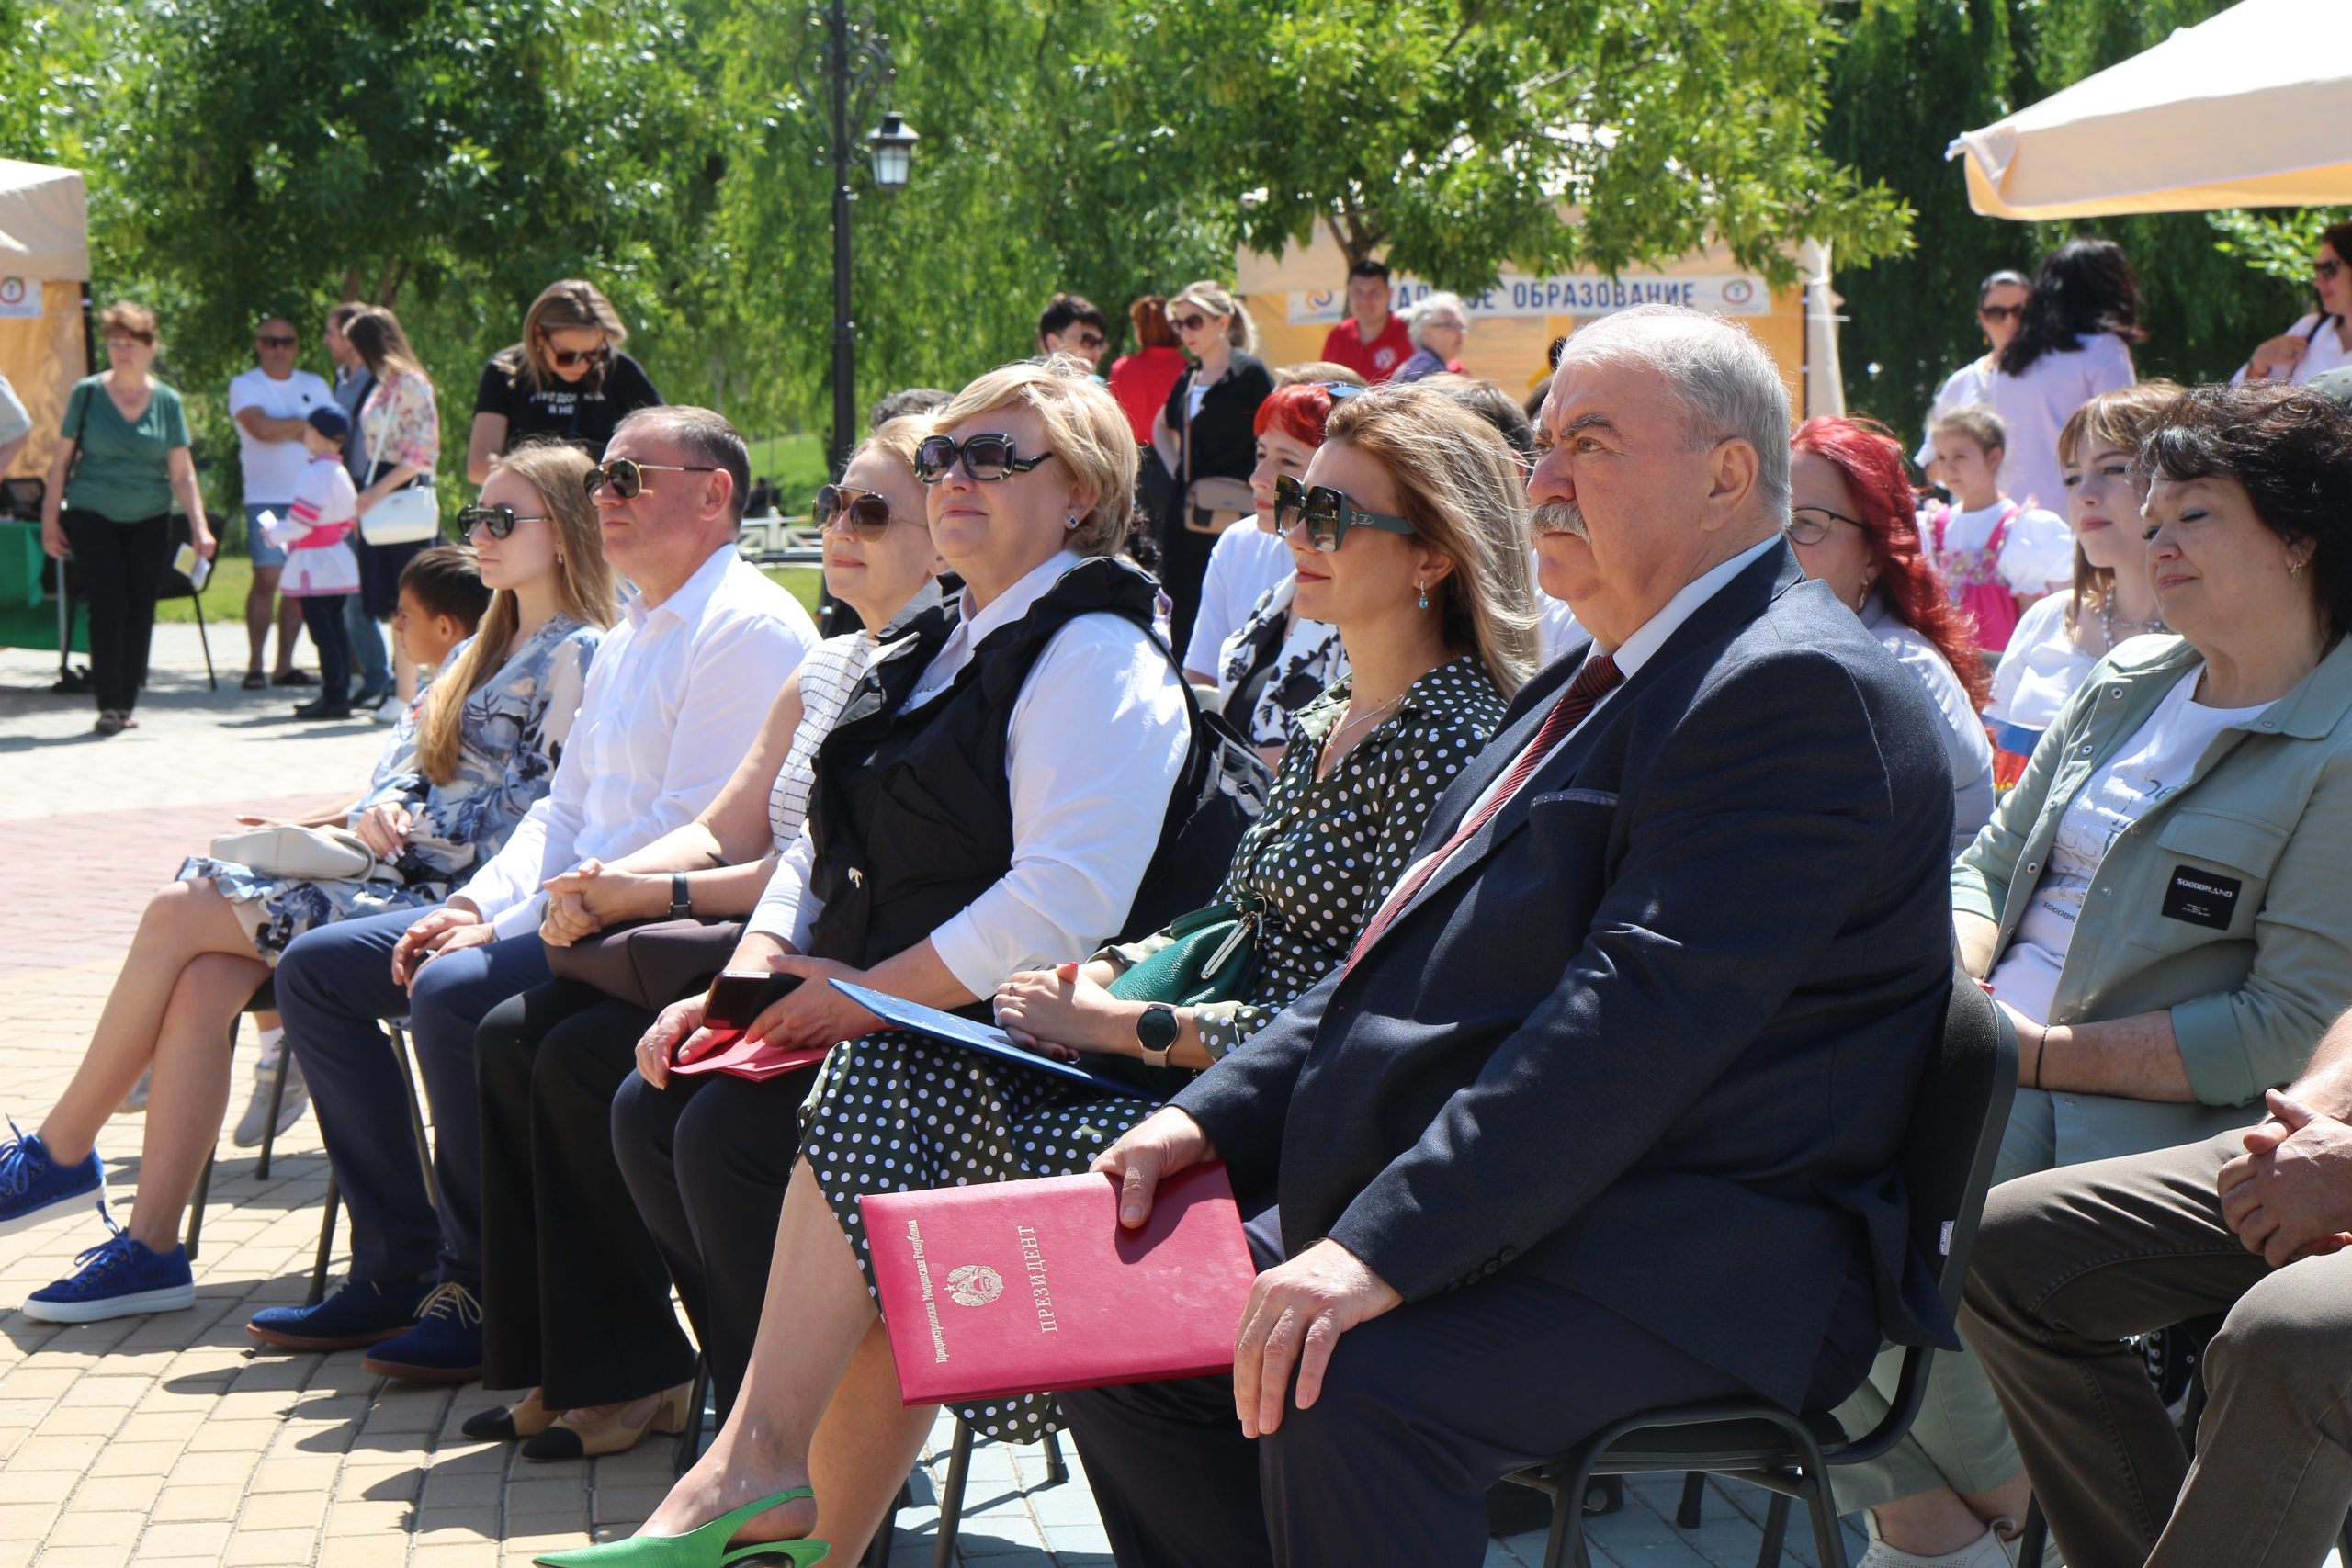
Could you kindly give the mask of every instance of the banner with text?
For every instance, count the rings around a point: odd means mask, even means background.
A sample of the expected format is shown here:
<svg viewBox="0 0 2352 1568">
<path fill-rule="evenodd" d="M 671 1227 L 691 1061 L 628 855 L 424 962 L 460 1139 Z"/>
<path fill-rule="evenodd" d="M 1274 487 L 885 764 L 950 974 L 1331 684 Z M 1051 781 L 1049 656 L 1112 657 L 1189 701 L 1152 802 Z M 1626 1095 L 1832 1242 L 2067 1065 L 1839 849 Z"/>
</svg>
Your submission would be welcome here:
<svg viewBox="0 0 2352 1568">
<path fill-rule="evenodd" d="M 1645 303 L 1673 304 L 1713 313 L 1736 316 L 1763 316 L 1772 312 L 1771 294 L 1762 275 L 1619 275 L 1577 274 L 1538 278 L 1506 276 L 1493 288 L 1464 298 L 1472 318 L 1599 317 Z M 1293 324 L 1327 324 L 1339 322 L 1347 313 L 1344 289 L 1319 288 L 1288 293 L 1288 321 Z M 1430 286 L 1415 280 L 1398 280 L 1394 288 L 1393 309 L 1402 311 L 1430 291 Z"/>
</svg>

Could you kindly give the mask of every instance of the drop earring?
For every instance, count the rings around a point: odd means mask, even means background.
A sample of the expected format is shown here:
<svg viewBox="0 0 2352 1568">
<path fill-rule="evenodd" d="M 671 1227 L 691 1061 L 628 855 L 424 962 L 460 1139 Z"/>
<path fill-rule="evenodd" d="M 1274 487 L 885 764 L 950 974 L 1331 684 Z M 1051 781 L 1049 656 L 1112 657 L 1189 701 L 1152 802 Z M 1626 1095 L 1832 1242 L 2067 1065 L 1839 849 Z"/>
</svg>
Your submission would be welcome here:
<svg viewBox="0 0 2352 1568">
<path fill-rule="evenodd" d="M 1425 583 L 1417 581 L 1417 589 L 1419 593 L 1418 607 L 1423 611 L 1427 611 L 1430 603 Z"/>
</svg>

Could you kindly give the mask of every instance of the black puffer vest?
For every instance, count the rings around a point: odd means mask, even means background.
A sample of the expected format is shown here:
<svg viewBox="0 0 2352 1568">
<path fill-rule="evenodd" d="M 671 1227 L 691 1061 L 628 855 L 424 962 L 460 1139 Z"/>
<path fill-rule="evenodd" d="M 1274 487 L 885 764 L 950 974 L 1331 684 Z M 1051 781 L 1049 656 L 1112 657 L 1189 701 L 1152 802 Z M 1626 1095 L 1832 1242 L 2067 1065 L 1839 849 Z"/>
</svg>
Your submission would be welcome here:
<svg viewBox="0 0 2352 1568">
<path fill-rule="evenodd" d="M 865 969 L 913 946 L 1010 872 L 1014 853 L 1006 731 L 1026 675 L 1056 633 L 1078 617 L 1107 610 L 1149 627 L 1157 592 L 1151 578 L 1118 561 L 1096 557 L 1071 568 L 1017 620 L 989 634 L 944 691 L 910 712 L 903 702 L 948 637 L 953 616 L 925 617 L 912 630 L 913 646 L 874 662 L 819 751 L 809 818 L 816 854 L 809 888 L 822 902 L 811 933 L 810 953 Z M 1162 826 L 1157 803 L 1137 817 L 1137 832 L 1158 835 Z"/>
</svg>

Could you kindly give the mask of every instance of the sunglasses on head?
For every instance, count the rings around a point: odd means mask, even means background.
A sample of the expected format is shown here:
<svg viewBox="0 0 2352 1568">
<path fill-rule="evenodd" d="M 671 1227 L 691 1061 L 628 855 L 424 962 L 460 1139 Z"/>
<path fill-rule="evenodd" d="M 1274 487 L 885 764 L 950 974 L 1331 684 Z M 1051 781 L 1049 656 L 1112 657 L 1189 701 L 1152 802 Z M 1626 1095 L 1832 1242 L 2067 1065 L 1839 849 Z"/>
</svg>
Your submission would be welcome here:
<svg viewBox="0 0 2352 1568">
<path fill-rule="evenodd" d="M 2000 321 L 2022 319 L 2026 307 L 2022 304 L 2008 305 L 1981 305 L 1978 313 L 1988 321 Z"/>
<path fill-rule="evenodd" d="M 887 500 L 876 493 L 829 484 L 818 491 L 813 506 L 814 520 L 821 532 L 838 521 L 845 524 L 856 537 L 875 542 L 884 537 L 892 524 L 902 520 L 891 515 Z"/>
<path fill-rule="evenodd" d="M 1278 534 L 1304 525 L 1310 547 L 1318 553 L 1336 553 L 1351 529 L 1360 527 L 1410 536 L 1418 531 L 1404 518 L 1357 509 L 1344 493 L 1329 486 L 1305 487 L 1291 476 L 1281 476 L 1275 482 L 1275 521 Z"/>
<path fill-rule="evenodd" d="M 591 364 L 603 363 L 610 355 L 609 344 L 584 351 L 560 349 L 549 344 L 547 348 L 547 355 L 553 365 L 561 368 L 570 368 L 584 362 Z"/>
<path fill-rule="evenodd" d="M 974 434 L 960 444 L 947 435 L 933 435 L 923 440 L 917 448 L 914 468 L 917 479 L 925 485 L 939 483 L 960 458 L 967 477 L 978 482 L 991 482 L 1003 479 L 1014 473 L 1030 471 L 1053 456 L 1049 451 L 1027 457 L 1020 457 L 1013 437 L 1001 434 Z"/>
<path fill-rule="evenodd" d="M 587 493 L 593 500 L 606 484 L 622 500 L 633 499 L 649 490 L 642 478 L 643 473 L 662 471 L 707 473 L 720 471 L 716 466 L 677 465 L 642 463 L 629 459 L 616 459 L 601 464 L 583 474 L 583 484 Z"/>
<path fill-rule="evenodd" d="M 283 348 L 295 346 L 299 341 L 295 334 L 262 333 L 256 335 L 256 342 L 259 346 L 266 348 Z"/>
<path fill-rule="evenodd" d="M 1836 524 L 1843 523 L 1867 533 L 1868 527 L 1858 520 L 1824 507 L 1802 507 L 1793 510 L 1784 530 L 1792 543 L 1808 547 L 1820 544 L 1827 537 Z"/>
<path fill-rule="evenodd" d="M 541 515 L 518 516 L 510 507 L 476 505 L 462 508 L 456 521 L 460 540 L 470 544 L 478 532 L 486 532 L 492 539 L 504 540 L 510 537 L 519 524 L 545 520 Z"/>
</svg>

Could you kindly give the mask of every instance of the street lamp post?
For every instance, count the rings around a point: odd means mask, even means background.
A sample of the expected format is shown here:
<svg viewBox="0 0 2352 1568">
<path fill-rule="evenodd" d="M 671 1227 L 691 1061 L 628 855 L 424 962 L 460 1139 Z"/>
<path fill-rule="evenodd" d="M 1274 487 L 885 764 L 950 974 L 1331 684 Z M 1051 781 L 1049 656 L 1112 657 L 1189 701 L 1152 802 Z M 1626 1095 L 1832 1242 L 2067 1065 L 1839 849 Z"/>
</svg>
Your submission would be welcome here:
<svg viewBox="0 0 2352 1568">
<path fill-rule="evenodd" d="M 838 473 L 853 445 L 857 423 L 855 379 L 855 324 L 853 310 L 851 231 L 854 194 L 850 184 L 856 148 L 849 127 L 865 118 L 880 91 L 896 76 L 887 38 L 879 31 L 870 10 L 851 17 L 845 0 L 830 0 L 824 14 L 823 62 L 830 102 L 829 159 L 831 172 L 833 242 L 832 415 L 828 451 L 828 473 Z M 888 193 L 902 189 L 908 181 L 917 134 L 891 111 L 865 140 L 873 159 L 876 187 Z"/>
</svg>

